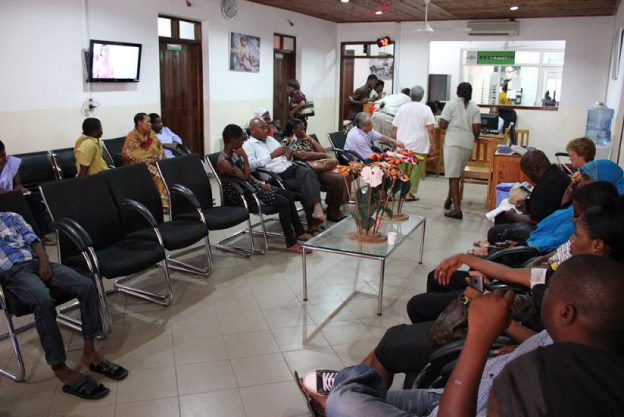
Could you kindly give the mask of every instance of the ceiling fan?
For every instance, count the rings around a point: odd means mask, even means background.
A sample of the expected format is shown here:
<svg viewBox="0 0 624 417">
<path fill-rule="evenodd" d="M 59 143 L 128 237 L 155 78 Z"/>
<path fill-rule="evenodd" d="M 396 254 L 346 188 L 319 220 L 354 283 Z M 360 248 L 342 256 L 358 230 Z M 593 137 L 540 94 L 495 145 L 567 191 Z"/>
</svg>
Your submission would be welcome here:
<svg viewBox="0 0 624 417">
<path fill-rule="evenodd" d="M 414 29 L 407 29 L 407 32 L 418 33 L 432 33 L 435 31 L 428 21 L 428 10 L 431 0 L 424 0 L 425 6 L 424 21 L 423 25 Z M 454 28 L 453 31 L 470 32 L 470 29 L 466 28 Z M 439 30 L 451 30 L 449 29 L 436 29 Z"/>
</svg>

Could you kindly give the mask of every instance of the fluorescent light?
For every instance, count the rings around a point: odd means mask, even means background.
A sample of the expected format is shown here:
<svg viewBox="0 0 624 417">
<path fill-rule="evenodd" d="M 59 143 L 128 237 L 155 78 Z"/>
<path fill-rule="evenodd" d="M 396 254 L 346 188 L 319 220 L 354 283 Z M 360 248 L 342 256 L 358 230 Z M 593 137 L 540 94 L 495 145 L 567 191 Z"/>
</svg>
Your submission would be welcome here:
<svg viewBox="0 0 624 417">
<path fill-rule="evenodd" d="M 350 0 L 340 0 L 342 4 L 343 3 L 349 3 Z"/>
<path fill-rule="evenodd" d="M 514 6 L 516 5 L 512 6 L 511 6 L 509 10 L 513 11 L 517 11 L 519 8 L 519 6 Z"/>
<path fill-rule="evenodd" d="M 377 15 L 381 15 L 384 13 L 380 10 L 379 10 L 374 13 Z"/>
</svg>

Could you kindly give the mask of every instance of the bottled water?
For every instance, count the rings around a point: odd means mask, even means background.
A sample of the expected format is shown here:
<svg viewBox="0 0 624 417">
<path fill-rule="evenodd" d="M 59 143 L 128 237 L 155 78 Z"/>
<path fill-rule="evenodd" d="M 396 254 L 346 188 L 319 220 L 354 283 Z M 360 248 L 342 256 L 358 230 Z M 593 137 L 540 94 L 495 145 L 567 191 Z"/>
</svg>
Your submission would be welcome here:
<svg viewBox="0 0 624 417">
<path fill-rule="evenodd" d="M 588 109 L 586 129 L 586 136 L 591 139 L 597 144 L 602 145 L 609 145 L 611 141 L 611 122 L 614 114 L 614 110 L 607 107 L 601 102 L 597 102 L 596 104 Z"/>
</svg>

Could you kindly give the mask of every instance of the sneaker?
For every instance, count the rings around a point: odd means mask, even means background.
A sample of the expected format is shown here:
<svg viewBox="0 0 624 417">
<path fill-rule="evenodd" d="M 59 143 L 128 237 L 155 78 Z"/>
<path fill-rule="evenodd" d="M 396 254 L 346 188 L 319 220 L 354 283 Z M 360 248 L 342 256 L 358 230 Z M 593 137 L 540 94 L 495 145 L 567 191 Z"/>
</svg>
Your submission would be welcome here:
<svg viewBox="0 0 624 417">
<path fill-rule="evenodd" d="M 329 395 L 329 393 L 334 386 L 335 378 L 339 371 L 321 369 L 319 370 L 314 370 L 307 373 L 303 378 L 303 384 L 305 388 L 320 395 Z"/>
</svg>

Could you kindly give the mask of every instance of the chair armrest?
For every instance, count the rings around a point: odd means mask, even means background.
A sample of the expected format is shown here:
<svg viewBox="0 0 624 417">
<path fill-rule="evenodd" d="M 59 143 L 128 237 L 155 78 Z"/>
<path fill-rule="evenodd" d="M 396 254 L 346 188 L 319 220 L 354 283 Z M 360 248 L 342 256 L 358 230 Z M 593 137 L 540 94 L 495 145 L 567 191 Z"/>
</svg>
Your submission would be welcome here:
<svg viewBox="0 0 624 417">
<path fill-rule="evenodd" d="M 90 245 L 83 239 L 80 232 L 68 222 L 68 218 L 62 218 L 52 224 L 52 226 L 69 239 L 79 251 L 83 252 L 87 250 Z"/>
<path fill-rule="evenodd" d="M 337 156 L 341 156 L 345 158 L 346 160 L 356 162 L 363 162 L 363 160 L 353 152 L 351 151 L 346 150 L 342 149 L 334 149 L 334 153 L 335 152 Z"/>
<path fill-rule="evenodd" d="M 121 205 L 134 210 L 142 216 L 148 223 L 151 227 L 156 228 L 158 223 L 152 214 L 145 206 L 134 200 L 126 198 L 121 201 Z"/>
<path fill-rule="evenodd" d="M 183 185 L 179 184 L 174 184 L 170 189 L 170 193 L 179 195 L 183 197 L 197 209 L 201 209 L 201 206 L 197 198 L 189 188 Z"/>
<path fill-rule="evenodd" d="M 285 188 L 281 180 L 281 177 L 275 173 L 264 168 L 258 167 L 255 171 L 259 173 L 265 174 L 271 178 L 271 180 L 275 181 L 281 188 L 285 189 Z"/>
<path fill-rule="evenodd" d="M 76 221 L 71 218 L 67 217 L 63 217 L 57 221 L 57 223 L 61 222 L 67 224 L 73 228 L 85 245 L 90 247 L 94 245 L 91 238 L 87 231 Z"/>
<path fill-rule="evenodd" d="M 527 260 L 540 255 L 539 251 L 535 248 L 530 246 L 516 246 L 514 247 L 506 248 L 495 252 L 484 258 L 490 261 L 504 264 L 510 266 L 522 266 Z M 516 261 L 511 264 L 504 262 L 507 259 Z"/>
<path fill-rule="evenodd" d="M 498 289 L 505 290 L 511 290 L 517 293 L 525 293 L 529 291 L 529 288 L 520 284 L 512 284 L 501 281 L 496 279 L 487 284 L 484 284 L 484 288 L 490 291 L 494 291 Z"/>
</svg>

